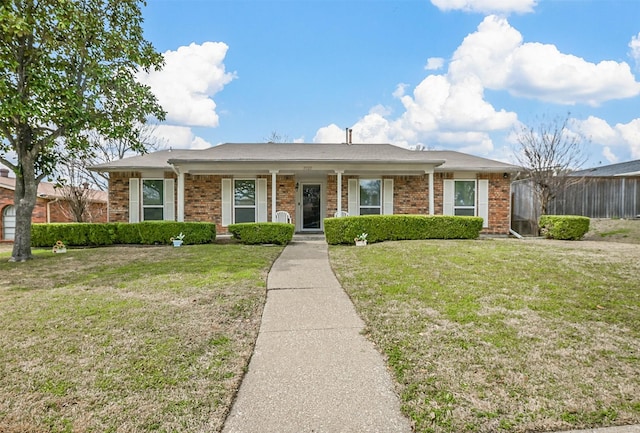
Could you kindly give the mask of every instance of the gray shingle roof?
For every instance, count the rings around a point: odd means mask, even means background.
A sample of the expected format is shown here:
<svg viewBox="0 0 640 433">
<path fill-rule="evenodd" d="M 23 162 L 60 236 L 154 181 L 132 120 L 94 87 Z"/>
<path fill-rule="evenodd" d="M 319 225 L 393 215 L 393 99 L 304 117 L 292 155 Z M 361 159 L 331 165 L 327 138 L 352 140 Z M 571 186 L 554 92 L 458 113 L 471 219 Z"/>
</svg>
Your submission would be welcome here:
<svg viewBox="0 0 640 433">
<path fill-rule="evenodd" d="M 622 176 L 640 176 L 640 160 L 635 160 L 587 169 L 578 171 L 572 173 L 571 176 L 584 177 L 599 177 Z"/>
<path fill-rule="evenodd" d="M 497 161 L 453 151 L 415 151 L 388 144 L 340 144 L 276 143 L 226 143 L 203 150 L 165 150 L 95 166 L 91 169 L 99 171 L 117 171 L 159 168 L 170 169 L 172 165 L 236 162 L 284 162 L 371 163 L 375 164 L 414 163 L 432 164 L 437 166 L 437 171 L 450 170 L 505 171 L 517 171 L 518 167 Z"/>
</svg>

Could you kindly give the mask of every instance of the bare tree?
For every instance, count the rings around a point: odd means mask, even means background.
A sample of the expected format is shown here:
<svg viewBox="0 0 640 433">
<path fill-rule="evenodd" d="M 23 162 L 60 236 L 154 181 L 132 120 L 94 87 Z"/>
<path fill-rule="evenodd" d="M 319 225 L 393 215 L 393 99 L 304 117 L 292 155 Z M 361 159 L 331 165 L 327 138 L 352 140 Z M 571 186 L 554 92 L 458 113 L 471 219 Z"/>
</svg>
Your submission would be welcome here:
<svg viewBox="0 0 640 433">
<path fill-rule="evenodd" d="M 280 133 L 276 131 L 272 131 L 270 135 L 269 136 L 264 138 L 264 141 L 268 143 L 287 143 L 291 141 L 288 135 L 284 134 L 280 134 Z"/>
<path fill-rule="evenodd" d="M 563 117 L 557 117 L 550 120 L 542 118 L 533 126 L 522 125 L 516 132 L 516 139 L 518 144 L 515 157 L 526 172 L 526 176 L 531 180 L 534 191 L 534 195 L 540 205 L 541 214 L 547 213 L 549 203 L 565 190 L 568 186 L 581 180 L 579 177 L 570 177 L 566 175 L 579 168 L 586 162 L 587 158 L 585 147 L 589 140 L 580 133 L 569 129 L 570 113 Z"/>
<path fill-rule="evenodd" d="M 67 156 L 57 168 L 57 172 L 58 180 L 55 187 L 56 191 L 61 195 L 60 210 L 66 217 L 75 222 L 92 222 L 97 215 L 92 215 L 92 203 L 96 200 L 97 191 L 91 187 L 90 180 L 87 175 L 86 166 L 86 161 L 80 158 L 71 157 Z"/>
<path fill-rule="evenodd" d="M 132 155 L 155 151 L 164 145 L 163 140 L 154 135 L 158 125 L 146 123 L 135 126 L 135 140 L 128 138 L 108 139 L 94 131 L 87 133 L 87 139 L 91 144 L 91 152 L 85 155 L 81 160 L 82 164 L 81 171 L 89 181 L 91 183 L 101 190 L 106 191 L 108 187 L 108 173 L 98 172 L 88 170 L 88 167 L 95 165 L 119 160 Z"/>
</svg>

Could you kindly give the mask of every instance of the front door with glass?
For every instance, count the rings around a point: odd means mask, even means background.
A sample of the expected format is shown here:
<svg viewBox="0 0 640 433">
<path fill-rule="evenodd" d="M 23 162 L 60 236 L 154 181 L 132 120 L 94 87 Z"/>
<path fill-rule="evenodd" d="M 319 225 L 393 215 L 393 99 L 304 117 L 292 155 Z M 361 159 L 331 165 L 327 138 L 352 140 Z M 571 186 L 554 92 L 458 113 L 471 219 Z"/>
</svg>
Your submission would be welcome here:
<svg viewBox="0 0 640 433">
<path fill-rule="evenodd" d="M 322 230 L 321 217 L 321 204 L 321 184 L 310 184 L 302 184 L 302 230 Z"/>
</svg>

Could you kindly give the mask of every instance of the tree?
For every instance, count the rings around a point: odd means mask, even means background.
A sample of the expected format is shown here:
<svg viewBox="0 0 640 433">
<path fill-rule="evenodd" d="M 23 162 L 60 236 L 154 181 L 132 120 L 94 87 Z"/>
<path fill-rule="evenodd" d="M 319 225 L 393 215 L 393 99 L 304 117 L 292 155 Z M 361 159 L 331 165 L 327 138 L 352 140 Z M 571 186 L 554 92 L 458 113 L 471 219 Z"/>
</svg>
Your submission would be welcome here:
<svg viewBox="0 0 640 433">
<path fill-rule="evenodd" d="M 86 131 L 95 131 L 108 139 L 129 138 L 136 150 L 142 149 L 135 125 L 146 122 L 148 115 L 163 120 L 164 112 L 149 89 L 135 80 L 139 70 L 160 69 L 163 57 L 143 37 L 141 8 L 145 3 L 139 0 L 4 0 L 0 7 L 0 162 L 12 169 L 16 176 L 15 198 L 16 220 L 15 241 L 11 261 L 23 261 L 31 258 L 31 218 L 36 201 L 37 185 L 43 178 L 52 174 L 61 157 L 55 146 L 63 146 L 67 155 L 79 155 L 91 148 Z"/>
<path fill-rule="evenodd" d="M 543 118 L 533 126 L 522 125 L 516 132 L 516 140 L 518 144 L 515 154 L 516 158 L 522 167 L 526 170 L 526 174 L 532 182 L 534 194 L 540 206 L 541 215 L 547 213 L 549 203 L 565 190 L 570 185 L 581 180 L 580 178 L 566 176 L 569 172 L 578 169 L 586 162 L 585 145 L 588 141 L 581 133 L 569 130 L 570 112 L 564 117 L 559 117 L 549 120 Z"/>
<path fill-rule="evenodd" d="M 75 184 L 78 186 L 87 181 L 100 190 L 106 191 L 108 187 L 108 173 L 92 171 L 87 168 L 89 167 L 122 159 L 133 154 L 142 154 L 157 150 L 164 144 L 162 139 L 155 136 L 157 125 L 149 123 L 145 123 L 134 126 L 137 132 L 135 142 L 129 137 L 105 138 L 95 131 L 88 132 L 87 136 L 90 146 L 89 151 L 80 157 L 71 159 L 70 163 L 76 165 L 76 169 L 83 177 L 82 182 Z M 69 173 L 69 168 L 63 168 L 63 171 Z"/>
<path fill-rule="evenodd" d="M 66 217 L 75 222 L 91 222 L 96 215 L 92 215 L 92 204 L 98 192 L 92 188 L 87 175 L 86 162 L 84 159 L 71 156 L 59 163 L 56 173 L 59 177 L 58 182 L 55 187 L 63 199 L 60 210 Z"/>
<path fill-rule="evenodd" d="M 280 133 L 276 131 L 272 131 L 270 135 L 269 136 L 264 138 L 264 141 L 268 143 L 285 143 L 290 142 L 290 139 L 288 135 L 284 134 L 280 134 Z"/>
</svg>

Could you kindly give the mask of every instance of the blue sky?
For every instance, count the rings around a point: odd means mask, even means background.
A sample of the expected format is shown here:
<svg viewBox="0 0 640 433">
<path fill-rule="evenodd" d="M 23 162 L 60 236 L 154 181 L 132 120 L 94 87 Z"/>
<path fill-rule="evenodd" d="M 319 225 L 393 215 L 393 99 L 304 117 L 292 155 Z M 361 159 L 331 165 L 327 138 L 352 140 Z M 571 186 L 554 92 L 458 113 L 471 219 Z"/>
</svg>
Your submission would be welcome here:
<svg viewBox="0 0 640 433">
<path fill-rule="evenodd" d="M 431 149 L 451 149 L 515 163 L 513 130 L 522 122 L 530 125 L 542 117 L 571 115 L 571 129 L 590 138 L 585 147 L 589 167 L 640 158 L 640 0 L 189 0 L 150 0 L 143 10 L 145 35 L 165 57 L 165 70 L 139 77 L 152 88 L 169 115 L 156 131 L 166 145 L 176 148 L 201 148 L 225 142 L 261 142 L 274 131 L 296 142 L 344 142 L 346 127 L 352 128 L 354 142 L 386 142 L 410 148 L 420 144 Z"/>
</svg>

